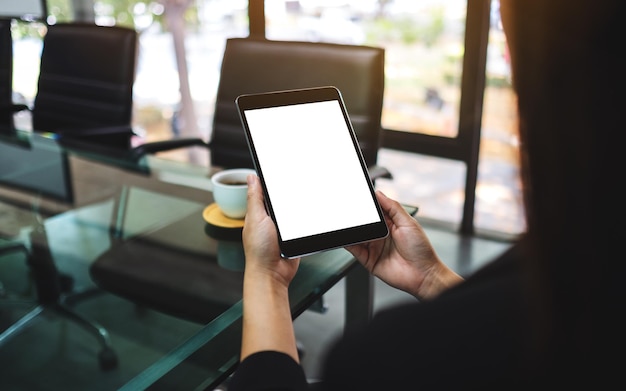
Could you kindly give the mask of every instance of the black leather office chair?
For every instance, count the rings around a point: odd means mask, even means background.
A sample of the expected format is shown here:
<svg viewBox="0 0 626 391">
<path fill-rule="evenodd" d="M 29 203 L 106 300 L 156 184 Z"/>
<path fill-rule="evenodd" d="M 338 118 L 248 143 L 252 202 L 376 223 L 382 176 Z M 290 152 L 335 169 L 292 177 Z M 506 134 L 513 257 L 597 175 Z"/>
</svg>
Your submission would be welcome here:
<svg viewBox="0 0 626 391">
<path fill-rule="evenodd" d="M 135 30 L 122 27 L 108 27 L 87 23 L 61 23 L 49 26 L 43 42 L 37 93 L 31 111 L 34 131 L 55 133 L 63 140 L 98 146 L 125 153 L 131 149 L 131 140 L 134 135 L 131 125 L 133 104 L 132 95 L 136 64 L 138 35 Z M 111 346 L 107 331 L 95 322 L 86 319 L 72 310 L 71 305 L 93 292 L 75 292 L 71 290 L 72 278 L 57 269 L 47 247 L 44 234 L 36 229 L 31 237 L 33 245 L 28 255 L 28 261 L 37 289 L 37 300 L 35 307 L 25 316 L 0 335 L 0 343 L 7 340 L 27 326 L 41 312 L 53 312 L 80 325 L 97 338 L 101 348 L 98 356 L 100 365 L 103 369 L 111 369 L 117 365 L 117 358 Z"/>
<path fill-rule="evenodd" d="M 26 104 L 18 104 L 13 102 L 13 45 L 11 29 L 11 19 L 0 19 L 0 134 L 4 133 L 9 134 L 14 131 L 14 114 L 27 108 Z"/>
<path fill-rule="evenodd" d="M 340 90 L 372 178 L 392 176 L 385 168 L 376 166 L 377 156 L 381 143 L 381 118 L 384 89 L 384 49 L 375 47 L 314 42 L 257 40 L 248 38 L 230 38 L 226 42 L 216 100 L 210 147 L 212 167 L 252 167 L 252 162 L 234 100 L 239 94 L 324 86 L 335 86 Z"/>
<path fill-rule="evenodd" d="M 384 90 L 384 50 L 380 48 L 322 43 L 269 41 L 233 38 L 226 43 L 216 101 L 211 140 L 208 145 L 210 152 L 211 171 L 227 168 L 253 166 L 244 133 L 234 102 L 239 94 L 288 89 L 333 85 L 341 91 L 372 178 L 392 176 L 388 171 L 375 165 L 380 144 L 382 103 Z M 198 215 L 187 216 L 161 230 L 129 238 L 120 232 L 112 240 L 112 247 L 93 263 L 90 270 L 93 281 L 103 289 L 150 308 L 201 323 L 213 318 L 213 307 L 232 304 L 241 298 L 241 273 L 226 271 L 216 265 L 215 248 L 207 248 L 181 255 L 180 250 L 173 252 L 169 249 L 155 244 L 150 238 L 154 235 L 162 236 L 170 232 L 188 232 L 187 237 L 195 237 L 200 244 L 205 236 L 203 219 Z M 215 303 L 215 289 L 223 293 L 224 303 Z M 323 303 L 317 307 L 323 310 Z"/>
<path fill-rule="evenodd" d="M 13 128 L 12 92 L 12 74 L 13 62 L 12 45 L 11 24 L 10 20 L 0 20 L 0 132 L 5 133 L 12 130 Z"/>
<path fill-rule="evenodd" d="M 66 146 L 136 160 L 140 159 L 147 154 L 195 145 L 207 146 L 202 139 L 174 139 L 148 143 L 137 146 L 132 146 L 132 140 L 136 135 L 132 128 L 133 96 L 138 50 L 138 34 L 134 29 L 118 26 L 104 26 L 83 22 L 69 22 L 50 25 L 44 37 L 36 96 L 32 109 L 32 127 L 34 131 L 56 133 L 60 138 L 60 142 Z"/>
<path fill-rule="evenodd" d="M 117 26 L 101 26 L 89 23 L 72 22 L 50 25 L 44 37 L 36 95 L 32 109 L 32 126 L 34 131 L 56 133 L 65 138 L 83 139 L 87 141 L 122 149 L 129 149 L 134 135 L 131 125 L 133 105 L 133 87 L 136 69 L 138 38 L 138 33 L 133 29 Z"/>
<path fill-rule="evenodd" d="M 202 145 L 210 149 L 210 163 L 213 171 L 225 168 L 242 167 L 253 168 L 252 160 L 234 101 L 241 94 L 334 85 L 341 91 L 365 160 L 373 180 L 380 177 L 391 178 L 391 172 L 376 164 L 382 136 L 381 121 L 385 77 L 384 72 L 384 48 L 366 46 L 300 41 L 278 41 L 244 38 L 231 38 L 226 41 L 216 99 L 210 142 L 204 143 L 202 139 L 185 138 L 145 144 L 137 147 L 133 154 L 137 157 L 162 150 L 193 145 Z"/>
</svg>

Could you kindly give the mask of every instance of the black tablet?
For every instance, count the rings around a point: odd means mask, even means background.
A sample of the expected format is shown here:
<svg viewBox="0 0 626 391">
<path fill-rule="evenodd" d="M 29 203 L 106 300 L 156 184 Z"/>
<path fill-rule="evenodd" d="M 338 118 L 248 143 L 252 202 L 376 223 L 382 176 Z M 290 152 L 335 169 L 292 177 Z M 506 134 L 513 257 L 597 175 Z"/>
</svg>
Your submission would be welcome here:
<svg viewBox="0 0 626 391">
<path fill-rule="evenodd" d="M 277 228 L 282 257 L 294 258 L 348 245 L 384 238 L 388 235 L 388 230 L 355 135 L 339 90 L 334 87 L 313 88 L 242 95 L 236 99 L 236 103 L 256 169 L 264 191 L 267 209 Z"/>
</svg>

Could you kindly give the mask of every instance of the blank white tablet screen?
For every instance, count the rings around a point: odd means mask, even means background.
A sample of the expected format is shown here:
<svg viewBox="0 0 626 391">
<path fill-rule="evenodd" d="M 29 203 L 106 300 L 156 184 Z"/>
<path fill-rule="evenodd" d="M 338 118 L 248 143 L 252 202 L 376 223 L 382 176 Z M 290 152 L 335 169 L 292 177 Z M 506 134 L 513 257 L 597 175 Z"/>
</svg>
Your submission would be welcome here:
<svg viewBox="0 0 626 391">
<path fill-rule="evenodd" d="M 364 173 L 338 101 L 318 102 L 249 110 L 245 111 L 250 133 L 257 153 L 260 169 L 264 178 L 278 228 L 284 241 L 371 223 L 379 221 L 379 216 L 368 185 L 369 178 Z"/>
</svg>

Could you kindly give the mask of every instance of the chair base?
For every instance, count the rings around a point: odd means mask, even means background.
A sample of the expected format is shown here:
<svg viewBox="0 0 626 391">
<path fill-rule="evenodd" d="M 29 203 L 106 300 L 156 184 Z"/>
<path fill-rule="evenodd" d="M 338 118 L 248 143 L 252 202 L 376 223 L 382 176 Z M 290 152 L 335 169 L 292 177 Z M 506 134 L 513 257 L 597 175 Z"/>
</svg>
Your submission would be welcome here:
<svg viewBox="0 0 626 391">
<path fill-rule="evenodd" d="M 91 334 L 97 339 L 100 346 L 100 350 L 98 356 L 99 365 L 102 370 L 111 370 L 116 368 L 118 364 L 118 359 L 116 354 L 112 347 L 107 330 L 96 322 L 91 321 L 80 315 L 64 302 L 57 302 L 49 304 L 40 304 L 36 306 L 0 334 L 0 346 L 5 343 L 28 327 L 43 314 L 50 313 L 53 315 L 59 316 L 75 323 Z M 24 301 L 15 301 L 10 304 L 24 304 Z M 75 301 L 72 296 L 67 302 Z M 92 292 L 86 292 L 86 295 L 92 295 Z M 77 296 L 84 296 L 80 294 Z"/>
</svg>

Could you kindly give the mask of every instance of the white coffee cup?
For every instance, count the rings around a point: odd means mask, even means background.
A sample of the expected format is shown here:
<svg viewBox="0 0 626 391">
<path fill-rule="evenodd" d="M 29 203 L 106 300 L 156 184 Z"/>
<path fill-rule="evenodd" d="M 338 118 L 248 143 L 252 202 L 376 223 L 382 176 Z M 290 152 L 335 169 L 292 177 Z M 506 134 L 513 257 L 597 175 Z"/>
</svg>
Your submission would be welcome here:
<svg viewBox="0 0 626 391">
<path fill-rule="evenodd" d="M 213 189 L 213 198 L 224 215 L 230 218 L 237 219 L 244 219 L 247 208 L 247 176 L 250 174 L 256 174 L 255 170 L 246 168 L 237 168 L 235 169 L 227 169 L 217 172 L 211 178 Z"/>
</svg>

